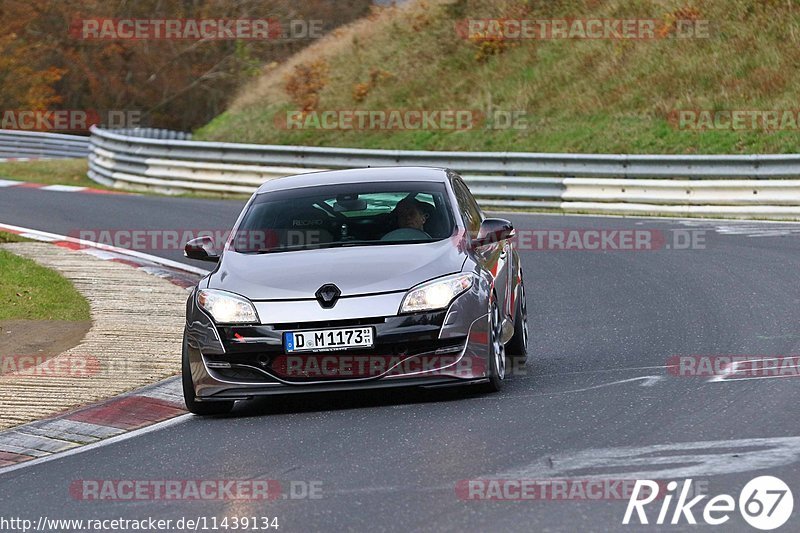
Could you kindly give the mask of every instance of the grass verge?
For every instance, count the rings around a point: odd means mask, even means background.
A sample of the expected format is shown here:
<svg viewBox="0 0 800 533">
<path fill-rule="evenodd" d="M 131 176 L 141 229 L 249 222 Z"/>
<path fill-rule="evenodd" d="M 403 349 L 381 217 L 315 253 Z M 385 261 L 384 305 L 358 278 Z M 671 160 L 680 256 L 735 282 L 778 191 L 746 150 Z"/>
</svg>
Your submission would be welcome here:
<svg viewBox="0 0 800 533">
<path fill-rule="evenodd" d="M 7 179 L 51 185 L 66 185 L 106 189 L 107 188 L 89 179 L 87 175 L 88 167 L 88 162 L 84 157 L 74 159 L 42 160 L 7 162 L 0 164 L 0 179 Z"/>
<path fill-rule="evenodd" d="M 798 127 L 774 131 L 767 129 L 723 129 L 689 130 L 677 123 L 678 111 L 788 111 L 797 110 L 796 88 L 800 83 L 800 5 L 794 1 L 762 0 L 607 0 L 563 0 L 543 2 L 460 0 L 413 0 L 399 6 L 377 9 L 373 15 L 341 29 L 264 73 L 260 79 L 243 88 L 228 110 L 196 133 L 197 139 L 222 141 L 396 149 L 465 150 L 589 153 L 721 154 L 728 153 L 796 153 Z M 470 19 L 655 19 L 665 38 L 637 40 L 611 39 L 565 39 L 498 40 L 463 37 L 457 29 Z M 525 120 L 519 129 L 499 127 L 499 121 L 488 120 L 474 129 L 326 129 L 313 121 L 288 129 L 283 125 L 288 113 L 306 109 L 320 114 L 327 111 L 474 110 L 490 118 L 519 112 Z M 680 39 L 674 29 L 677 20 L 708 21 L 708 36 Z"/>
<path fill-rule="evenodd" d="M 0 244 L 9 243 L 27 242 L 31 242 L 31 240 L 12 233 L 4 232 L 0 231 Z"/>
<path fill-rule="evenodd" d="M 42 320 L 85 321 L 90 320 L 90 307 L 86 300 L 69 281 L 53 270 L 41 266 L 29 259 L 20 257 L 6 250 L 0 250 L 0 320 Z M 7 233 L 0 233 L 0 242 L 18 242 L 22 239 Z"/>
<path fill-rule="evenodd" d="M 106 190 L 119 190 L 103 185 L 92 180 L 87 176 L 88 164 L 87 159 L 62 159 L 60 160 L 38 160 L 0 163 L 0 179 L 7 179 L 49 185 L 65 185 L 85 187 Z M 180 194 L 166 195 L 153 190 L 142 189 L 134 191 L 140 194 L 159 196 L 167 196 L 196 198 L 241 200 L 249 198 L 249 195 L 225 193 L 212 193 L 188 192 Z"/>
</svg>

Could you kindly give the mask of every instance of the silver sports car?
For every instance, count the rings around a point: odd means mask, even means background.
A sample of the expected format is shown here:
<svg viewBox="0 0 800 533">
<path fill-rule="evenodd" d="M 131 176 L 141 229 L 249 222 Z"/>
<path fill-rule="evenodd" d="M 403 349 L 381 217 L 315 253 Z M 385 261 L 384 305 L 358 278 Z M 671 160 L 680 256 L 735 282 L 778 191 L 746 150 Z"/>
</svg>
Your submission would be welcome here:
<svg viewBox="0 0 800 533">
<path fill-rule="evenodd" d="M 521 264 L 513 243 L 514 229 L 509 220 L 486 218 L 461 177 L 450 169 L 396 167 L 319 172 L 276 179 L 263 184 L 247 203 L 221 251 L 210 238 L 196 238 L 185 245 L 186 257 L 217 262 L 216 268 L 199 282 L 188 300 L 182 359 L 183 387 L 187 409 L 196 414 L 229 413 L 235 401 L 273 394 L 393 387 L 435 387 L 476 384 L 492 392 L 500 389 L 506 376 L 507 360 L 525 360 L 527 344 L 526 305 Z"/>
</svg>

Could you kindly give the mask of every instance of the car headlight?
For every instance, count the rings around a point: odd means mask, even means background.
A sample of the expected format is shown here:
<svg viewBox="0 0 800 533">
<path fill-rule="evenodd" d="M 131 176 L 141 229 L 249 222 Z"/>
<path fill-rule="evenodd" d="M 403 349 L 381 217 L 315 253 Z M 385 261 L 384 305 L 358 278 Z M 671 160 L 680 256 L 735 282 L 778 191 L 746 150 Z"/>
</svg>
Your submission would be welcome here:
<svg viewBox="0 0 800 533">
<path fill-rule="evenodd" d="M 250 301 L 243 297 L 229 292 L 211 289 L 202 289 L 198 291 L 197 298 L 198 305 L 204 310 L 209 313 L 216 323 L 221 324 L 255 323 L 259 323 L 259 319 L 254 306 Z"/>
<path fill-rule="evenodd" d="M 447 276 L 424 283 L 411 289 L 405 296 L 400 307 L 400 313 L 407 313 L 442 309 L 447 307 L 453 299 L 470 288 L 474 281 L 474 276 L 471 272 Z"/>
</svg>

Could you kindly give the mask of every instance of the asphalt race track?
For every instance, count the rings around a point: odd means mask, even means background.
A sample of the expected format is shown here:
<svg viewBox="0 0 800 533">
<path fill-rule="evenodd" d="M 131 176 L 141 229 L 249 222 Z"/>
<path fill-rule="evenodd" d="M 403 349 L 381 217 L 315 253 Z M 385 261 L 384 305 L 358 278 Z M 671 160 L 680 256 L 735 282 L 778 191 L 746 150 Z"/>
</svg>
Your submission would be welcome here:
<svg viewBox="0 0 800 533">
<path fill-rule="evenodd" d="M 673 244 L 675 235 L 703 236 L 695 248 L 632 251 L 523 250 L 531 341 L 527 367 L 509 379 L 502 394 L 483 395 L 464 390 L 372 393 L 278 398 L 239 404 L 234 416 L 221 418 L 184 417 L 175 424 L 122 441 L 0 475 L 0 515 L 38 518 L 45 507 L 50 518 L 119 518 L 278 517 L 281 531 L 369 530 L 528 531 L 621 531 L 627 499 L 516 501 L 466 500 L 457 483 L 476 478 L 547 480 L 695 479 L 711 493 L 737 496 L 746 482 L 760 475 L 777 475 L 800 495 L 800 381 L 793 379 L 721 379 L 673 376 L 666 367 L 671 356 L 786 356 L 800 353 L 800 283 L 800 225 L 510 214 L 517 230 L 653 230 Z M 80 230 L 123 229 L 229 229 L 243 202 L 138 196 L 88 195 L 11 188 L 0 190 L 0 222 L 74 236 Z M 304 482 L 319 489 L 320 498 L 303 498 L 301 482 L 296 496 L 268 501 L 85 501 L 70 494 L 70 486 L 81 480 L 124 480 L 234 480 L 267 479 Z M 701 526 L 703 530 L 754 531 L 736 511 L 723 527 Z M 683 519 L 678 526 L 639 526 L 630 530 L 696 530 Z M 180 249 L 144 251 L 184 261 Z M 798 530 L 797 504 L 784 531 Z M 647 508 L 651 525 L 661 505 L 656 502 Z M 695 507 L 695 518 L 702 522 L 702 503 Z"/>
</svg>

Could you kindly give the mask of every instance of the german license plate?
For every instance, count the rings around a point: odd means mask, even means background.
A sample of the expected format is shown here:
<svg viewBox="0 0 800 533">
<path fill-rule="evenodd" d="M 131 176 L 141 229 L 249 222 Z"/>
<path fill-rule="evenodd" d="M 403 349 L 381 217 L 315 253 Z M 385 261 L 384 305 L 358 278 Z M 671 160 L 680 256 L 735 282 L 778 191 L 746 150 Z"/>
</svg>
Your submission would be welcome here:
<svg viewBox="0 0 800 533">
<path fill-rule="evenodd" d="M 358 327 L 339 329 L 317 330 L 284 333 L 284 346 L 286 352 L 315 351 L 370 347 L 374 347 L 374 327 Z"/>
</svg>

